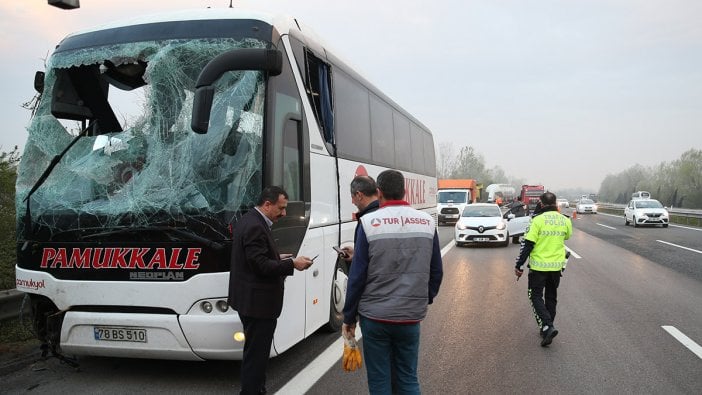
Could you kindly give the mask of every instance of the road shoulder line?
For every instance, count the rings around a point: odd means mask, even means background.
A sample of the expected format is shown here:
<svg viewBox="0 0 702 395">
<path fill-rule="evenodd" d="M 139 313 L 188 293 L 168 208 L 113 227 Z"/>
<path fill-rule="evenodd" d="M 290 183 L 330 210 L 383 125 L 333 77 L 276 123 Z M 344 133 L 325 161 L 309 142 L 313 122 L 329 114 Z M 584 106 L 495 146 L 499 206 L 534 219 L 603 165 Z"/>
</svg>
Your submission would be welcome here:
<svg viewBox="0 0 702 395">
<path fill-rule="evenodd" d="M 665 326 L 660 326 L 677 340 L 695 354 L 702 360 L 702 346 L 699 345 L 676 328 L 673 326 Z"/>
</svg>

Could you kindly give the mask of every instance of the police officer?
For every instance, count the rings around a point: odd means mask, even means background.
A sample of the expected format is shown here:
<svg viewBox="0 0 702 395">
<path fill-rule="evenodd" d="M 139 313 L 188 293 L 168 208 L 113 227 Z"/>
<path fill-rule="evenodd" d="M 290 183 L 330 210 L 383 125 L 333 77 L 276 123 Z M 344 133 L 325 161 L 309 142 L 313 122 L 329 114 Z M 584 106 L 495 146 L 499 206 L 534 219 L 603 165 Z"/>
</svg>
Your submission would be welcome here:
<svg viewBox="0 0 702 395">
<path fill-rule="evenodd" d="M 541 347 L 549 346 L 558 332 L 554 326 L 554 321 L 556 313 L 557 293 L 561 275 L 566 263 L 566 253 L 564 241 L 570 238 L 572 231 L 572 224 L 569 218 L 559 213 L 557 208 L 556 195 L 550 192 L 546 192 L 540 196 L 539 200 L 541 204 L 540 212 L 533 217 L 525 236 L 516 262 L 515 273 L 518 279 L 523 273 L 522 267 L 529 257 L 528 294 L 542 338 Z"/>
</svg>

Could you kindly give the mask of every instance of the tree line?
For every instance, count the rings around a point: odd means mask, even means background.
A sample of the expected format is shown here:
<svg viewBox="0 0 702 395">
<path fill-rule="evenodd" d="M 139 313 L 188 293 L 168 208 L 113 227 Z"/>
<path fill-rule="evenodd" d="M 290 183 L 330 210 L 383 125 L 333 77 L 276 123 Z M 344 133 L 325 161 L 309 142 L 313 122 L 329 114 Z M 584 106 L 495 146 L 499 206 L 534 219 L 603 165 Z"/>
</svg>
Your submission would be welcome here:
<svg viewBox="0 0 702 395">
<path fill-rule="evenodd" d="M 642 190 L 650 192 L 652 196 L 666 206 L 698 209 L 702 209 L 702 150 L 690 149 L 682 154 L 679 159 L 669 162 L 664 162 L 652 167 L 647 167 L 637 164 L 616 174 L 607 175 L 602 182 L 598 191 L 599 201 L 614 203 L 628 203 L 633 193 Z M 500 166 L 487 167 L 484 157 L 471 146 L 464 146 L 457 149 L 452 143 L 442 142 L 438 144 L 437 161 L 437 177 L 441 179 L 474 179 L 485 186 L 496 183 L 505 183 L 517 187 L 527 183 L 522 179 L 508 176 Z M 553 190 L 559 197 L 574 198 L 593 192 L 580 188 Z"/>
<path fill-rule="evenodd" d="M 0 290 L 15 288 L 15 281 L 14 270 L 16 259 L 16 248 L 15 229 L 16 224 L 15 203 L 15 192 L 16 168 L 19 161 L 19 152 L 17 146 L 12 152 L 0 152 Z"/>
<path fill-rule="evenodd" d="M 637 164 L 619 173 L 607 175 L 601 184 L 599 191 L 600 200 L 613 203 L 627 203 L 631 198 L 633 192 L 640 191 L 649 191 L 653 198 L 658 200 L 664 205 L 670 207 L 678 207 L 694 209 L 702 209 L 702 150 L 690 149 L 682 154 L 679 159 L 669 162 L 663 162 L 655 166 L 647 167 Z"/>
<path fill-rule="evenodd" d="M 479 153 L 471 146 L 464 146 L 459 148 L 457 153 L 455 147 L 452 143 L 446 142 L 442 142 L 438 144 L 437 163 L 437 178 L 442 179 L 474 179 L 485 186 L 492 184 L 510 184 L 518 187 L 526 183 L 523 179 L 509 177 L 501 167 L 497 166 L 490 168 L 487 167 L 483 155 Z"/>
</svg>

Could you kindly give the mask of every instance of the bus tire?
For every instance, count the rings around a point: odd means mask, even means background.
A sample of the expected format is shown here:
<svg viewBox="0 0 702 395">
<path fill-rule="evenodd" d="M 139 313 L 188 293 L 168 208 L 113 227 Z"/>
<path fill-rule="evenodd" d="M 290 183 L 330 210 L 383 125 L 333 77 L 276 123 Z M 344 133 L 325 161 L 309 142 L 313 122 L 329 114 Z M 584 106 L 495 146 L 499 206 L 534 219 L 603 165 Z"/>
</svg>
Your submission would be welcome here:
<svg viewBox="0 0 702 395">
<path fill-rule="evenodd" d="M 348 278 L 349 264 L 343 259 L 339 257 L 337 260 L 335 267 L 331 285 L 330 306 L 330 311 L 329 320 L 325 328 L 330 332 L 336 332 L 340 331 L 343 323 L 343 309 L 345 301 L 346 291 L 346 287 Z"/>
</svg>

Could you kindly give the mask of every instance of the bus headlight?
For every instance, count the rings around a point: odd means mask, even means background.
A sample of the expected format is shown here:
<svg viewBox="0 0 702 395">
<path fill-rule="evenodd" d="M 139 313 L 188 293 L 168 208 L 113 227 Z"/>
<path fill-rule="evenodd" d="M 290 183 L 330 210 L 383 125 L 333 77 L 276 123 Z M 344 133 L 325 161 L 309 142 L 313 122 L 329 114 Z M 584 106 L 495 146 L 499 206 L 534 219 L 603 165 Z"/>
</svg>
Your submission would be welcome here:
<svg viewBox="0 0 702 395">
<path fill-rule="evenodd" d="M 216 302 L 216 306 L 219 311 L 223 312 L 223 313 L 227 311 L 229 307 L 226 301 L 224 300 L 220 300 Z"/>
<path fill-rule="evenodd" d="M 213 309 L 213 308 L 212 304 L 208 301 L 203 301 L 200 305 L 201 309 L 206 313 L 211 313 Z"/>
<path fill-rule="evenodd" d="M 242 332 L 235 332 L 233 335 L 233 339 L 238 342 L 243 342 L 245 339 L 244 333 Z"/>
</svg>

